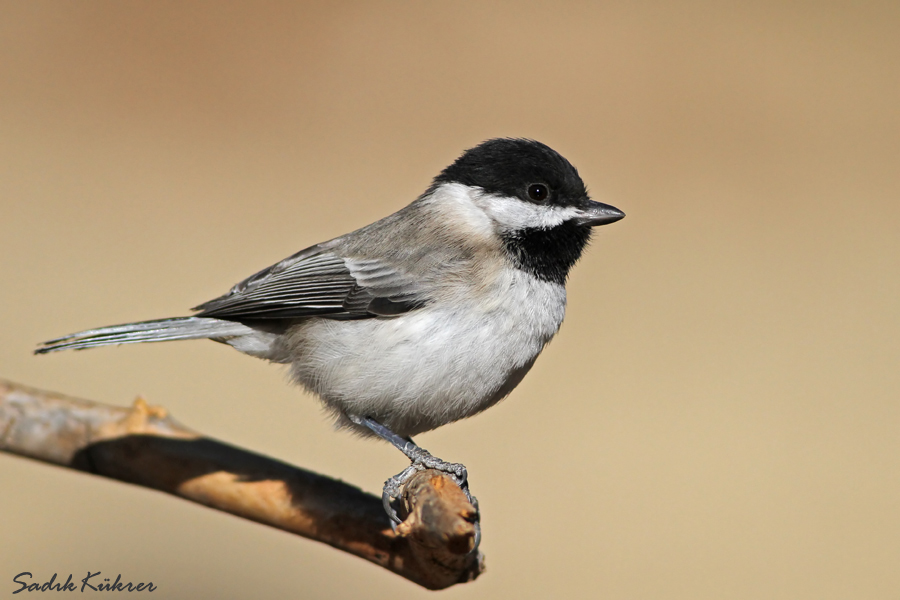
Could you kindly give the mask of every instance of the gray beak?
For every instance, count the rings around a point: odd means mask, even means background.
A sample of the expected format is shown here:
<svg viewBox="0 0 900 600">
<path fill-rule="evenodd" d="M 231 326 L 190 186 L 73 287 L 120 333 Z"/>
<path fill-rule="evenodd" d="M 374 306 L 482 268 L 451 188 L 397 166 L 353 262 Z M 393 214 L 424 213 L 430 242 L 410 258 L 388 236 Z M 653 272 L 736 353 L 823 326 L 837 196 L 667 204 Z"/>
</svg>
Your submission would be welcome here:
<svg viewBox="0 0 900 600">
<path fill-rule="evenodd" d="M 593 201 L 588 201 L 587 205 L 581 210 L 582 214 L 575 219 L 576 223 L 580 225 L 593 226 L 604 225 L 618 221 L 625 217 L 624 213 L 613 206 Z"/>
</svg>

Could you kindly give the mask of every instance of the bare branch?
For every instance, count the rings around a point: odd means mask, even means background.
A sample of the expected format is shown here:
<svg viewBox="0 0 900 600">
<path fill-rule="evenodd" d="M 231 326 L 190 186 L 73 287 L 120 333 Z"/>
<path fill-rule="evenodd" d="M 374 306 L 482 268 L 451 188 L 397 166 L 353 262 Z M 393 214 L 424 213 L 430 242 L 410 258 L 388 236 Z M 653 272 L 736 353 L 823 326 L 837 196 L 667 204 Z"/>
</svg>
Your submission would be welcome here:
<svg viewBox="0 0 900 600">
<path fill-rule="evenodd" d="M 327 544 L 373 562 L 427 588 L 440 589 L 476 578 L 483 570 L 483 555 L 473 550 L 477 513 L 460 489 L 444 474 L 430 469 L 417 474 L 403 487 L 401 502 L 407 517 L 393 533 L 379 498 L 344 483 L 203 436 L 180 425 L 163 408 L 150 406 L 140 397 L 131 408 L 116 407 L 29 388 L 0 379 L 0 451 L 10 453 L 151 488 Z"/>
</svg>

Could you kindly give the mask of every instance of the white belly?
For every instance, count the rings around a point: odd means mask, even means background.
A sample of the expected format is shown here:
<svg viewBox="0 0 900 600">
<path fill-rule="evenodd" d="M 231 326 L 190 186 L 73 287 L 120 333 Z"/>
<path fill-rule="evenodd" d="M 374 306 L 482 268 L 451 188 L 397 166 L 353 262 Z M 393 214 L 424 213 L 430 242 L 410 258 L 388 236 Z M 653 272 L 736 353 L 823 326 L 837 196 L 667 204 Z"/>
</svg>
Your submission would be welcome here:
<svg viewBox="0 0 900 600">
<path fill-rule="evenodd" d="M 515 269 L 504 273 L 487 300 L 435 304 L 400 316 L 350 321 L 311 319 L 292 328 L 284 339 L 293 358 L 292 371 L 297 381 L 320 397 L 338 415 L 340 425 L 352 426 L 345 415 L 371 416 L 400 435 L 411 436 L 472 415 L 493 405 L 514 388 L 558 329 L 565 313 L 565 287 L 536 280 Z"/>
</svg>

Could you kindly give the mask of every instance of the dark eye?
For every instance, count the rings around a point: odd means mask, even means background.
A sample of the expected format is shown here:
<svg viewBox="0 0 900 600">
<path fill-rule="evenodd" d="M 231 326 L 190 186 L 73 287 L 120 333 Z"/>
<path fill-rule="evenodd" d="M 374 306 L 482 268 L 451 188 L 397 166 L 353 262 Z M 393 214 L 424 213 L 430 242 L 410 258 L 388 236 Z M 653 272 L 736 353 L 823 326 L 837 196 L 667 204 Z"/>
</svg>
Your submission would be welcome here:
<svg viewBox="0 0 900 600">
<path fill-rule="evenodd" d="M 549 195 L 549 188 L 545 184 L 536 183 L 528 185 L 527 192 L 530 199 L 536 201 L 543 201 L 547 199 Z"/>
</svg>

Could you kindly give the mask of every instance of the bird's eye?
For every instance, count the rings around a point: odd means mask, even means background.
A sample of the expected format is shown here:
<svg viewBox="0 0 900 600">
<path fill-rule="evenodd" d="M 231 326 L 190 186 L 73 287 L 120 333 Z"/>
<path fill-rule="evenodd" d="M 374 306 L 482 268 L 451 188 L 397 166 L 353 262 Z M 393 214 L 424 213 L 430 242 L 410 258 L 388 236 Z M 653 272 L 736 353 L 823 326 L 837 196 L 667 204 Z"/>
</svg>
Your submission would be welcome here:
<svg viewBox="0 0 900 600">
<path fill-rule="evenodd" d="M 536 183 L 528 185 L 527 192 L 530 199 L 536 201 L 543 201 L 547 199 L 549 195 L 549 188 L 545 184 Z"/>
</svg>

